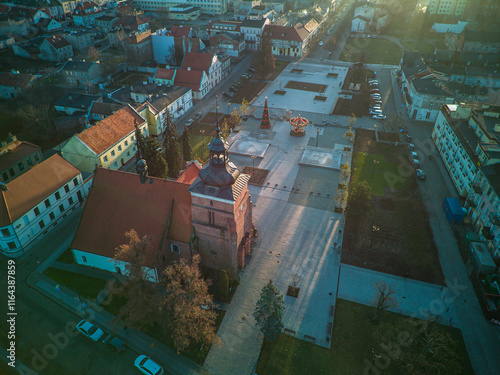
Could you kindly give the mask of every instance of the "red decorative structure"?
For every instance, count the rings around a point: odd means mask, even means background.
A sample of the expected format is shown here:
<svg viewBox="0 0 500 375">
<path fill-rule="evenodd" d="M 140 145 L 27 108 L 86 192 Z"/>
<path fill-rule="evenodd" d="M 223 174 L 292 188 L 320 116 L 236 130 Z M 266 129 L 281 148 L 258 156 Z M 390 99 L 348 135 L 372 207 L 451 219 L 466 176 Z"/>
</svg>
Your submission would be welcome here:
<svg viewBox="0 0 500 375">
<path fill-rule="evenodd" d="M 265 97 L 265 104 L 260 127 L 263 129 L 267 129 L 271 128 L 271 125 L 269 115 L 269 111 L 268 106 L 267 97 Z"/>
<path fill-rule="evenodd" d="M 304 118 L 302 118 L 299 113 L 299 116 L 294 118 L 290 118 L 290 124 L 292 127 L 291 132 L 290 130 L 290 135 L 295 136 L 304 136 L 306 133 L 304 129 L 308 124 L 308 120 Z"/>
</svg>

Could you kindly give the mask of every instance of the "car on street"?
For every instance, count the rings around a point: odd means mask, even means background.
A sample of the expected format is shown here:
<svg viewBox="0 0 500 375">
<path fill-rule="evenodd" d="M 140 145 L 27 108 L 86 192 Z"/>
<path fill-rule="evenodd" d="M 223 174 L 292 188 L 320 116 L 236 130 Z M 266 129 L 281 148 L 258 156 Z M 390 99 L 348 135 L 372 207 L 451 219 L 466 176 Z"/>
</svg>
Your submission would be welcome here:
<svg viewBox="0 0 500 375">
<path fill-rule="evenodd" d="M 122 353 L 126 348 L 126 346 L 123 341 L 116 337 L 109 334 L 103 341 L 104 344 L 118 354 Z"/>
<path fill-rule="evenodd" d="M 411 159 L 411 160 L 414 166 L 418 168 L 420 165 L 419 160 L 414 158 Z"/>
<path fill-rule="evenodd" d="M 418 169 L 417 167 L 416 171 L 416 175 L 418 179 L 424 181 L 426 178 L 425 172 L 421 169 Z"/>
<path fill-rule="evenodd" d="M 246 80 L 250 79 L 251 76 L 247 74 L 243 74 L 239 77 L 242 79 L 246 79 Z"/>
<path fill-rule="evenodd" d="M 185 124 L 185 126 L 189 127 L 194 121 L 193 119 L 188 119 Z"/>
<path fill-rule="evenodd" d="M 371 106 L 369 109 L 369 110 L 374 111 L 382 111 L 382 108 L 379 106 Z"/>
<path fill-rule="evenodd" d="M 369 96 L 373 99 L 375 98 L 377 99 L 381 99 L 381 95 L 379 94 L 372 94 Z"/>
<path fill-rule="evenodd" d="M 202 112 L 198 112 L 195 116 L 196 121 L 197 120 L 200 119 L 203 115 L 203 113 Z"/>
<path fill-rule="evenodd" d="M 415 159 L 418 159 L 418 155 L 415 151 L 411 151 L 411 157 Z"/>
<path fill-rule="evenodd" d="M 323 46 L 323 42 L 321 40 L 319 43 L 319 46 Z"/>
<path fill-rule="evenodd" d="M 410 143 L 407 143 L 407 146 L 410 151 L 416 150 L 415 149 L 415 148 L 414 144 Z"/>
<path fill-rule="evenodd" d="M 382 101 L 380 100 L 372 100 L 371 105 L 380 105 L 380 106 L 382 105 Z"/>
<path fill-rule="evenodd" d="M 238 88 L 233 86 L 232 86 L 228 89 L 233 92 L 237 92 L 238 90 Z"/>
<path fill-rule="evenodd" d="M 385 120 L 386 118 L 386 116 L 382 114 L 374 114 L 372 117 L 372 119 Z"/>
<path fill-rule="evenodd" d="M 255 71 L 255 69 L 251 67 L 247 69 L 249 70 L 248 71 L 252 73 L 256 72 Z"/>
<path fill-rule="evenodd" d="M 371 84 L 377 84 L 380 82 L 377 80 L 369 80 L 368 82 Z"/>
<path fill-rule="evenodd" d="M 224 92 L 223 91 L 223 96 L 227 98 L 232 98 L 233 96 L 233 94 L 232 93 Z"/>
<path fill-rule="evenodd" d="M 404 140 L 407 142 L 411 142 L 412 140 L 412 136 L 409 134 L 404 134 Z"/>
<path fill-rule="evenodd" d="M 81 320 L 76 326 L 77 330 L 85 336 L 96 342 L 97 342 L 104 336 L 104 332 L 97 326 L 85 320 Z"/>
<path fill-rule="evenodd" d="M 164 372 L 163 368 L 147 356 L 145 355 L 141 355 L 134 361 L 134 366 L 142 373 L 146 375 L 162 375 L 165 373 Z"/>
</svg>

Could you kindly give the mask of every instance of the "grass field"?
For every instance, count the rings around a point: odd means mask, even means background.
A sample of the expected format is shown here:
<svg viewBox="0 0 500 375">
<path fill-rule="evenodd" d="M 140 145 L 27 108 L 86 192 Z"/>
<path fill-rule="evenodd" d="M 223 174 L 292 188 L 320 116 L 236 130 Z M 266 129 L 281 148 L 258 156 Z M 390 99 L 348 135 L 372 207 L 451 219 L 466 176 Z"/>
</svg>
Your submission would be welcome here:
<svg viewBox="0 0 500 375">
<path fill-rule="evenodd" d="M 400 49 L 397 45 L 390 41 L 382 39 L 375 39 L 349 38 L 341 54 L 340 60 L 352 62 L 362 62 L 372 64 L 380 64 L 397 65 L 400 61 L 402 53 Z"/>
<path fill-rule="evenodd" d="M 43 273 L 48 277 L 60 284 L 80 295 L 80 296 L 91 300 L 95 299 L 100 292 L 106 285 L 106 281 L 101 279 L 96 278 L 75 273 L 50 267 Z"/>
<path fill-rule="evenodd" d="M 360 153 L 355 153 L 353 162 L 356 167 L 353 175 L 352 182 L 355 184 L 359 183 L 363 181 L 367 181 L 371 188 L 371 194 L 379 196 L 384 196 L 384 189 L 388 187 L 404 190 L 408 187 L 408 179 L 406 178 L 400 177 L 399 166 L 398 164 L 386 161 L 385 156 L 378 154 L 370 154 L 359 152 Z M 391 177 L 394 176 L 398 176 L 397 180 Z"/>
<path fill-rule="evenodd" d="M 74 263 L 74 257 L 72 253 L 71 248 L 69 248 L 61 254 L 57 260 L 59 262 L 70 264 Z"/>
<path fill-rule="evenodd" d="M 261 91 L 266 87 L 267 83 L 265 82 L 248 82 L 243 86 L 241 87 L 233 98 L 231 98 L 230 102 L 233 103 L 241 104 L 244 98 L 250 103 L 254 97 Z"/>
<path fill-rule="evenodd" d="M 290 62 L 288 61 L 284 61 L 276 60 L 275 65 L 275 69 L 274 71 L 267 80 L 270 81 L 274 81 L 288 65 Z"/>
<path fill-rule="evenodd" d="M 283 334 L 282 333 L 274 343 L 264 342 L 255 373 L 261 375 L 298 375 L 309 374 L 313 375 L 330 374 L 370 374 L 399 375 L 403 373 L 397 362 L 392 361 L 386 369 L 375 372 L 370 372 L 369 367 L 372 362 L 372 350 L 380 354 L 384 352 L 381 346 L 380 330 L 386 325 L 399 328 L 402 333 L 410 328 L 407 317 L 394 313 L 386 312 L 382 314 L 376 324 L 370 319 L 374 316 L 375 308 L 343 300 L 337 299 L 331 349 L 320 347 L 308 342 Z M 458 329 L 445 326 L 437 326 L 436 330 L 440 332 L 447 332 L 457 344 L 455 351 L 464 370 L 460 374 L 473 374 L 461 333 Z M 444 374 L 458 374 L 461 372 L 450 372 Z"/>
<path fill-rule="evenodd" d="M 426 54 L 435 52 L 434 51 L 434 47 L 432 44 L 425 42 L 406 41 L 402 41 L 402 44 L 411 52 L 418 52 Z"/>
<path fill-rule="evenodd" d="M 191 135 L 192 156 L 198 159 L 201 159 L 204 163 L 208 161 L 209 153 L 207 146 L 211 140 L 211 136 L 199 135 Z"/>
</svg>

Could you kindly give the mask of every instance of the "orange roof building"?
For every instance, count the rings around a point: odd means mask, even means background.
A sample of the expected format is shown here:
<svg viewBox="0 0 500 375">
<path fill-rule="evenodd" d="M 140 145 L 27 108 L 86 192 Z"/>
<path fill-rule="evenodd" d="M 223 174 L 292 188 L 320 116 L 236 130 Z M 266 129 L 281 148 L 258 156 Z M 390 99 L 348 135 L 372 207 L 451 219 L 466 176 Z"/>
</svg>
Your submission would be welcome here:
<svg viewBox="0 0 500 375">
<path fill-rule="evenodd" d="M 28 171 L 9 183 L 2 185 L 0 203 L 0 251 L 5 254 L 11 256 L 21 255 L 24 248 L 37 241 L 52 228 L 66 218 L 67 213 L 76 207 L 86 197 L 82 176 L 80 171 L 60 156 L 56 154 L 46 160 L 34 166 Z"/>
<path fill-rule="evenodd" d="M 136 151 L 135 144 L 135 126 L 137 125 L 143 132 L 143 134 L 148 135 L 147 123 L 144 118 L 131 107 L 127 106 L 80 133 L 73 136 L 61 150 L 63 157 L 81 170 L 88 172 L 93 172 L 97 165 L 105 168 L 118 169 L 120 168 L 132 159 Z"/>
</svg>

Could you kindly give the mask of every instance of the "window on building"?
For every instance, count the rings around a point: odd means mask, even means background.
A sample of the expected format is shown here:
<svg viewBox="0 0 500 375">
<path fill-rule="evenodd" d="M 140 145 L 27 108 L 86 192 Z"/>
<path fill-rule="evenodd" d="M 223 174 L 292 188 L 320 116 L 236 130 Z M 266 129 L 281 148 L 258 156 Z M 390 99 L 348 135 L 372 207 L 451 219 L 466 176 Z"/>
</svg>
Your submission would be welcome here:
<svg viewBox="0 0 500 375">
<path fill-rule="evenodd" d="M 130 151 L 127 151 L 126 155 L 128 159 L 130 156 Z"/>
<path fill-rule="evenodd" d="M 49 215 L 49 217 L 52 221 L 53 220 L 55 219 L 55 215 L 52 211 Z"/>
<path fill-rule="evenodd" d="M 76 178 L 74 178 L 73 181 L 74 186 L 76 187 L 78 184 L 78 179 Z"/>
<path fill-rule="evenodd" d="M 115 152 L 113 149 L 111 152 L 111 156 L 114 157 L 115 156 Z"/>
<path fill-rule="evenodd" d="M 40 230 L 41 228 L 42 230 L 45 226 L 45 224 L 43 220 L 42 219 L 39 223 Z"/>
<path fill-rule="evenodd" d="M 38 216 L 40 215 L 40 211 L 38 207 L 35 207 L 34 210 L 35 215 Z"/>
<path fill-rule="evenodd" d="M 173 253 L 180 254 L 180 247 L 176 244 L 171 244 L 171 252 Z"/>
<path fill-rule="evenodd" d="M 87 258 L 84 256 L 82 256 L 82 261 L 85 263 L 87 263 Z"/>
<path fill-rule="evenodd" d="M 50 200 L 48 199 L 47 198 L 44 202 L 46 208 L 50 207 L 51 203 L 50 205 Z"/>
<path fill-rule="evenodd" d="M 16 246 L 15 242 L 10 242 L 6 245 L 8 245 L 9 249 L 11 249 L 11 250 L 16 248 Z"/>
<path fill-rule="evenodd" d="M 122 151 L 122 147 L 120 144 L 118 147 L 118 151 Z"/>
<path fill-rule="evenodd" d="M 18 162 L 18 167 L 20 171 L 24 170 L 24 166 L 22 162 L 20 162 L 19 164 Z"/>
<path fill-rule="evenodd" d="M 5 228 L 1 230 L 3 236 L 5 237 L 10 236 L 10 230 L 7 228 Z"/>
<path fill-rule="evenodd" d="M 103 161 L 106 162 L 108 161 L 108 157 L 106 156 L 104 156 Z"/>
<path fill-rule="evenodd" d="M 5 172 L 3 172 L 2 175 L 3 180 L 6 181 L 9 179 L 8 174 Z"/>
<path fill-rule="evenodd" d="M 128 142 L 126 139 L 124 142 L 125 147 L 126 146 L 128 146 Z"/>
<path fill-rule="evenodd" d="M 117 168 L 118 166 L 117 162 L 114 162 L 113 165 L 114 168 Z"/>
<path fill-rule="evenodd" d="M 31 166 L 32 164 L 31 158 L 29 157 L 28 156 L 27 161 L 28 166 Z"/>
<path fill-rule="evenodd" d="M 62 203 L 60 206 L 59 204 L 59 209 L 61 213 L 64 212 L 64 206 Z"/>
<path fill-rule="evenodd" d="M 57 201 L 58 200 L 60 199 L 60 193 L 57 191 L 54 195 Z"/>
<path fill-rule="evenodd" d="M 9 172 L 11 178 L 12 177 L 15 175 L 15 172 L 13 168 L 9 168 Z"/>
<path fill-rule="evenodd" d="M 209 211 L 209 224 L 213 224 L 215 223 L 214 212 Z"/>
<path fill-rule="evenodd" d="M 67 194 L 70 190 L 68 185 L 65 185 L 64 188 L 64 189 Z"/>
<path fill-rule="evenodd" d="M 68 200 L 69 205 L 72 205 L 74 202 L 73 198 L 71 196 Z"/>
<path fill-rule="evenodd" d="M 135 140 L 135 136 L 132 135 L 131 137 L 131 141 L 134 141 Z"/>
</svg>

